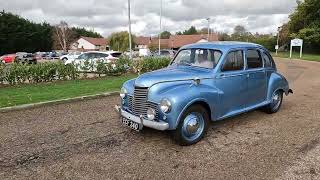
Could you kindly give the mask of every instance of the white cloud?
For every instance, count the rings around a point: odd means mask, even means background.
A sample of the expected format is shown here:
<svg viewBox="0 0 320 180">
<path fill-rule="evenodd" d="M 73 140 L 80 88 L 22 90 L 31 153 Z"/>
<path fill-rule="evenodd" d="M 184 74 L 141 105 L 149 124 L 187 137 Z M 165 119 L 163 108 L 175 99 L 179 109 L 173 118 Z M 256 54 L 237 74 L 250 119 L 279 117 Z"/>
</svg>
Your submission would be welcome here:
<svg viewBox="0 0 320 180">
<path fill-rule="evenodd" d="M 296 6 L 296 0 L 240 0 L 209 0 L 205 1 L 195 0 L 163 0 L 163 29 L 168 30 L 172 32 L 181 31 L 190 27 L 190 25 L 194 25 L 198 28 L 207 27 L 206 17 L 211 17 L 211 26 L 218 31 L 225 32 L 232 32 L 234 25 L 244 25 L 248 30 L 252 32 L 271 33 L 275 32 L 278 26 L 287 21 L 289 14 L 293 11 Z M 54 1 L 42 0 L 9 0 L 0 0 L 1 8 L 7 11 L 15 13 L 36 22 L 41 22 L 45 21 L 54 24 L 62 20 L 66 21 L 71 25 L 84 27 L 94 29 L 106 36 L 115 31 L 123 30 L 127 30 L 127 0 L 58 0 Z M 159 14 L 160 0 L 131 0 L 132 8 L 132 28 L 133 32 L 139 35 L 153 35 L 158 33 L 159 29 Z"/>
</svg>

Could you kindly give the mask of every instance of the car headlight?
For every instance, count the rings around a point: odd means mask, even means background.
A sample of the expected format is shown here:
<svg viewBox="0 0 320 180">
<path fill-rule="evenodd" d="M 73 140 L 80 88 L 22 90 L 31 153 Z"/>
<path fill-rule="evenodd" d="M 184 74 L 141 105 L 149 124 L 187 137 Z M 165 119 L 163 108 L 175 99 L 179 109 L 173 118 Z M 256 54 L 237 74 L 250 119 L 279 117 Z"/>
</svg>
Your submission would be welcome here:
<svg viewBox="0 0 320 180">
<path fill-rule="evenodd" d="M 154 120 L 156 115 L 156 111 L 154 109 L 150 108 L 148 108 L 147 112 L 147 116 L 148 120 L 152 121 L 153 120 Z"/>
<path fill-rule="evenodd" d="M 122 99 L 125 98 L 126 94 L 127 94 L 127 90 L 123 87 L 122 87 L 120 92 L 120 96 Z"/>
<path fill-rule="evenodd" d="M 171 103 L 168 99 L 164 99 L 162 100 L 161 100 L 160 104 L 160 108 L 162 112 L 167 113 L 171 111 Z"/>
</svg>

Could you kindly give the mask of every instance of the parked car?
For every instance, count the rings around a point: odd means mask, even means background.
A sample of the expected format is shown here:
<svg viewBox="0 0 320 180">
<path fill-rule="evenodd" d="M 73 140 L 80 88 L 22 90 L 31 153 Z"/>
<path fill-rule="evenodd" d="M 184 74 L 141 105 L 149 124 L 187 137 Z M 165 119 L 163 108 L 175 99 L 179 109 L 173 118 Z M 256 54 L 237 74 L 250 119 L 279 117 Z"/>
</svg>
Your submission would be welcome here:
<svg viewBox="0 0 320 180">
<path fill-rule="evenodd" d="M 98 51 L 92 51 L 90 52 L 86 52 L 82 54 L 77 58 L 73 60 L 71 59 L 65 61 L 65 65 L 70 64 L 72 64 L 80 68 L 83 66 L 86 60 L 90 61 L 91 65 L 92 63 L 94 68 L 95 64 L 96 66 L 98 60 L 102 60 L 106 62 L 104 63 L 111 63 L 117 60 L 122 54 L 121 52 L 113 51 L 102 52 Z M 93 71 L 94 71 L 94 69 L 90 70 Z"/>
<path fill-rule="evenodd" d="M 35 56 L 31 53 L 22 52 L 18 52 L 17 54 L 16 52 L 16 56 L 14 61 L 17 63 L 28 64 L 36 64 L 37 62 L 37 60 Z"/>
<path fill-rule="evenodd" d="M 54 52 L 47 52 L 45 57 L 43 58 L 49 60 L 59 59 L 59 57 L 58 53 L 53 51 Z"/>
<path fill-rule="evenodd" d="M 172 58 L 175 56 L 176 52 L 173 50 L 167 50 L 163 49 L 165 50 L 160 50 L 160 54 L 159 55 L 159 51 L 154 52 L 152 55 L 152 56 L 159 57 L 165 57 Z"/>
<path fill-rule="evenodd" d="M 123 124 L 137 131 L 142 130 L 144 126 L 159 130 L 174 130 L 174 139 L 181 145 L 190 145 L 198 142 L 205 134 L 208 128 L 210 120 L 215 121 L 222 120 L 242 113 L 261 108 L 268 113 L 275 113 L 280 109 L 283 99 L 283 94 L 287 95 L 292 92 L 286 79 L 277 70 L 275 62 L 269 52 L 262 46 L 256 44 L 235 42 L 219 42 L 215 43 L 200 43 L 188 45 L 181 48 L 178 53 L 167 68 L 144 74 L 135 79 L 130 80 L 124 83 L 120 93 L 121 99 L 121 105 L 116 105 L 115 108 L 120 113 L 121 121 Z"/>
<path fill-rule="evenodd" d="M 34 57 L 35 57 L 37 61 L 44 59 L 47 55 L 47 53 L 45 52 L 36 52 L 35 54 L 34 52 Z"/>
<path fill-rule="evenodd" d="M 63 60 L 61 61 L 66 62 L 67 60 L 71 60 L 72 61 L 77 58 L 83 53 L 81 52 L 77 52 L 79 51 L 75 52 L 71 52 L 65 55 L 60 56 L 60 60 Z"/>
<path fill-rule="evenodd" d="M 16 55 L 17 54 L 9 54 L 1 56 L 1 58 L 0 58 L 3 63 L 13 63 L 15 59 Z"/>
</svg>

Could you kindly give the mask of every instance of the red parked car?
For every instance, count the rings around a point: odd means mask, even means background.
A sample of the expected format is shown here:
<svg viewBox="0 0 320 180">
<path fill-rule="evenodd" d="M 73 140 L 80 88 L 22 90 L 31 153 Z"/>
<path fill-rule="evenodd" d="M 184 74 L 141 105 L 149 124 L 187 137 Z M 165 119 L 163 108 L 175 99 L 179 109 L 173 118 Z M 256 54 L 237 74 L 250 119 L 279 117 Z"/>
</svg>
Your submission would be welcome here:
<svg viewBox="0 0 320 180">
<path fill-rule="evenodd" d="M 16 54 L 7 54 L 9 55 L 5 55 L 1 57 L 1 61 L 4 63 L 13 63 L 16 57 Z"/>
</svg>

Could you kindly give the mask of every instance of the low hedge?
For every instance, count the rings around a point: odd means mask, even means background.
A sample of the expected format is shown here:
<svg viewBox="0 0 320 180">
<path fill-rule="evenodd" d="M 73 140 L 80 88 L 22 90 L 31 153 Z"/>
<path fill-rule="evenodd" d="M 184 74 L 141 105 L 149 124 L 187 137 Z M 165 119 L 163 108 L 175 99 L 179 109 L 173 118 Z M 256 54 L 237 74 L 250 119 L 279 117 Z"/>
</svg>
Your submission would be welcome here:
<svg viewBox="0 0 320 180">
<path fill-rule="evenodd" d="M 110 76 L 117 76 L 121 75 L 130 71 L 137 73 L 142 73 L 151 71 L 163 68 L 169 65 L 170 59 L 166 58 L 150 57 L 138 59 L 131 61 L 128 58 L 122 57 L 114 63 L 106 63 L 103 61 L 99 61 L 94 65 L 89 62 L 91 61 L 86 61 L 82 67 L 80 68 L 74 65 L 65 65 L 61 62 L 50 62 L 27 65 L 29 64 L 22 64 L 14 63 L 10 65 L 0 64 L 0 84 L 8 84 L 12 85 L 26 83 L 33 83 L 48 82 L 60 80 L 68 80 L 80 78 L 86 78 L 88 72 L 92 71 L 100 77 L 101 75 Z"/>
</svg>

